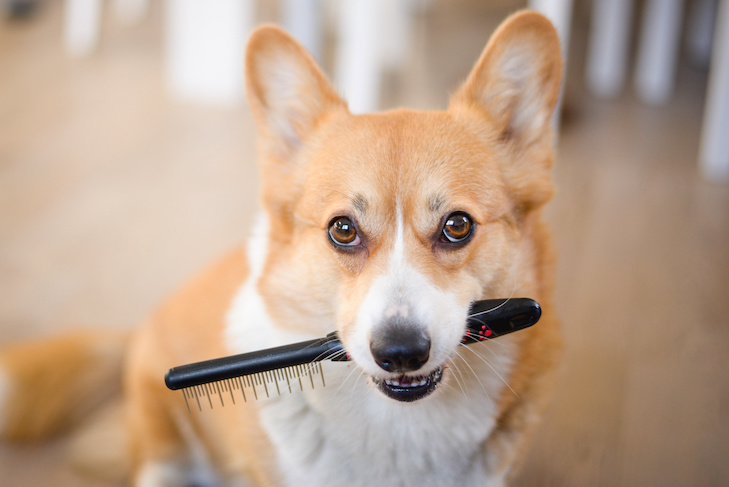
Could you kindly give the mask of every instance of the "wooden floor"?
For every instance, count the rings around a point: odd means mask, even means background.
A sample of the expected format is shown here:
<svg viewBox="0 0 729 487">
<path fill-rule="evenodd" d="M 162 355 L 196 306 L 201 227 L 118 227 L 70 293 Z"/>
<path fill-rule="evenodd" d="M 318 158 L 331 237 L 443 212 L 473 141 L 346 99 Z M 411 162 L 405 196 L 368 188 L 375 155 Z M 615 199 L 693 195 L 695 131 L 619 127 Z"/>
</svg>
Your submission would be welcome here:
<svg viewBox="0 0 729 487">
<path fill-rule="evenodd" d="M 595 101 L 584 93 L 580 75 L 583 65 L 587 12 L 577 9 L 556 178 L 559 193 L 549 209 L 560 252 L 557 300 L 568 347 L 555 399 L 517 484 L 527 486 L 729 486 L 729 185 L 709 184 L 696 175 L 696 158 L 706 76 L 682 64 L 674 97 L 668 107 L 641 107 L 629 91 L 617 101 Z M 118 327 L 134 325 L 189 275 L 246 235 L 257 194 L 253 131 L 247 109 L 204 108 L 176 103 L 165 96 L 162 68 L 161 12 L 158 4 L 142 25 L 125 29 L 108 17 L 99 52 L 84 60 L 67 60 L 60 47 L 60 2 L 49 2 L 33 22 L 0 22 L 0 343 L 46 334 L 78 324 Z M 412 58 L 402 73 L 388 77 L 384 106 L 444 107 L 447 93 L 466 74 L 498 20 L 522 2 L 437 1 L 433 12 L 416 23 Z M 0 447 L 0 485 L 86 485 L 65 465 L 63 438 L 46 447 Z"/>
</svg>

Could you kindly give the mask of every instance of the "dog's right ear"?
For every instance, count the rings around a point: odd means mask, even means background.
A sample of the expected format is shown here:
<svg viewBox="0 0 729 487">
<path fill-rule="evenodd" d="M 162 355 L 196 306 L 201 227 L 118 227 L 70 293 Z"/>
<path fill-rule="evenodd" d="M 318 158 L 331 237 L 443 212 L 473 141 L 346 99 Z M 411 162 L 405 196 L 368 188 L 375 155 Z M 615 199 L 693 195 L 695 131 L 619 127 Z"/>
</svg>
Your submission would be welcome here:
<svg viewBox="0 0 729 487">
<path fill-rule="evenodd" d="M 501 167 L 505 182 L 515 204 L 522 211 L 539 207 L 548 201 L 552 194 L 550 170 L 552 165 L 552 144 L 551 117 L 559 95 L 562 67 L 560 44 L 557 31 L 546 17 L 534 11 L 521 11 L 506 19 L 492 36 L 465 83 L 451 100 L 450 110 L 470 123 L 477 133 L 480 129 L 488 141 L 507 149 L 509 156 L 502 159 Z"/>
<path fill-rule="evenodd" d="M 561 79 L 562 63 L 559 38 L 556 30 L 548 19 L 537 12 L 525 10 L 517 13 L 506 19 L 492 36 L 465 83 L 452 99 L 451 107 L 466 107 L 479 112 L 491 121 L 492 126 L 498 131 L 500 140 L 522 148 L 528 146 L 549 132 L 551 116 L 558 98 Z"/>
<path fill-rule="evenodd" d="M 313 59 L 300 44 L 280 28 L 270 25 L 257 28 L 251 35 L 247 47 L 245 67 L 246 73 L 247 97 L 267 155 L 285 162 L 289 160 L 322 118 L 334 110 L 346 110 L 346 103 L 339 97 Z"/>
</svg>

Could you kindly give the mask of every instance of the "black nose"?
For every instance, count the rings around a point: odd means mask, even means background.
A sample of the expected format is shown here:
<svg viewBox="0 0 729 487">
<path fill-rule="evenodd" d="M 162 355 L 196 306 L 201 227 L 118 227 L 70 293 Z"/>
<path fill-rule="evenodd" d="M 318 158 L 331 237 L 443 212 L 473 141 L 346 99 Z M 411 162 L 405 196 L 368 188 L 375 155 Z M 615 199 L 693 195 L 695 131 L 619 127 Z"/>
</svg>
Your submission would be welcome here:
<svg viewBox="0 0 729 487">
<path fill-rule="evenodd" d="M 383 370 L 390 372 L 403 373 L 420 369 L 428 361 L 431 342 L 427 334 L 421 330 L 404 326 L 388 326 L 374 335 L 369 347 L 375 361 Z"/>
</svg>

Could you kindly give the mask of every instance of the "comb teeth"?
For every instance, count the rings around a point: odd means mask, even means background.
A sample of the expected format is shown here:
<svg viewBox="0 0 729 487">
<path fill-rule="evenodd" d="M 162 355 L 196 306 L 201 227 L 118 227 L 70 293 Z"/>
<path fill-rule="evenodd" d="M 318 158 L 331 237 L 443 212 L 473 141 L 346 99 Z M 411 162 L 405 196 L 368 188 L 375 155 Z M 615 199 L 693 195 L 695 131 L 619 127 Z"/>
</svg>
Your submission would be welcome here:
<svg viewBox="0 0 729 487">
<path fill-rule="evenodd" d="M 326 385 L 323 370 L 320 362 L 315 362 L 310 364 L 293 366 L 197 385 L 181 389 L 189 413 L 196 407 L 199 411 L 217 406 L 223 407 L 227 404 L 234 404 L 264 398 L 277 397 L 285 394 Z"/>
</svg>

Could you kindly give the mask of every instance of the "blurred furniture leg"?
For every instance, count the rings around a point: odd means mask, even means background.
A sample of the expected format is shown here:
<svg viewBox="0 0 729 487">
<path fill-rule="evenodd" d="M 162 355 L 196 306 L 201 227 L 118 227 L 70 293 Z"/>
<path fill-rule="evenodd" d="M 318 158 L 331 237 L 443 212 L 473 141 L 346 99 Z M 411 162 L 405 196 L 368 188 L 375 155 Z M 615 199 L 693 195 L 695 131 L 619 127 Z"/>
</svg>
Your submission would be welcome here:
<svg viewBox="0 0 729 487">
<path fill-rule="evenodd" d="M 379 103 L 381 80 L 385 69 L 401 69 L 409 52 L 413 15 L 427 10 L 432 6 L 433 0 L 343 0 L 339 3 L 338 38 L 335 79 L 353 113 L 367 113 L 379 109 Z"/>
<path fill-rule="evenodd" d="M 70 56 L 79 57 L 85 56 L 94 51 L 98 42 L 100 29 L 101 15 L 101 0 L 66 0 L 64 7 L 64 14 L 63 37 L 65 49 Z"/>
<path fill-rule="evenodd" d="M 284 0 L 282 6 L 283 27 L 304 46 L 317 61 L 318 63 L 322 64 L 322 25 L 323 9 L 322 0 Z"/>
<path fill-rule="evenodd" d="M 547 17 L 554 25 L 559 35 L 565 72 L 568 59 L 573 0 L 529 0 L 529 8 L 538 11 Z M 552 126 L 557 134 L 559 129 L 562 103 L 562 94 L 564 87 L 564 81 L 563 81 L 559 100 L 555 108 L 552 120 Z"/>
<path fill-rule="evenodd" d="M 412 17 L 416 11 L 429 8 L 428 2 L 421 0 L 398 0 L 394 1 L 387 1 L 382 4 L 381 17 L 381 23 L 379 31 L 379 43 L 383 66 L 389 70 L 398 70 L 403 66 L 410 51 L 412 31 Z"/>
<path fill-rule="evenodd" d="M 677 63 L 679 42 L 681 35 L 681 23 L 683 7 L 683 0 L 648 0 L 646 4 L 642 22 L 635 80 L 635 85 L 639 99 L 647 104 L 664 104 L 669 98 L 673 89 Z"/>
<path fill-rule="evenodd" d="M 102 9 L 101 0 L 65 0 L 63 33 L 64 45 L 68 54 L 75 57 L 82 57 L 91 54 L 96 48 L 98 44 L 101 26 L 101 15 Z M 130 25 L 140 22 L 148 10 L 149 0 L 114 0 L 113 4 L 115 16 L 124 24 Z"/>
<path fill-rule="evenodd" d="M 165 4 L 165 23 L 166 71 L 168 83 L 173 95 L 182 100 L 233 106 L 243 99 L 243 63 L 245 42 L 252 28 L 254 20 L 254 0 L 167 0 Z"/>
<path fill-rule="evenodd" d="M 374 111 L 378 108 L 382 68 L 381 50 L 379 40 L 382 33 L 378 26 L 384 0 L 343 0 L 340 5 L 340 16 L 338 24 L 338 41 L 336 65 L 336 77 L 337 83 L 349 105 L 350 110 L 354 113 L 365 113 Z"/>
<path fill-rule="evenodd" d="M 126 25 L 133 25 L 139 23 L 144 17 L 148 11 L 149 7 L 149 0 L 114 0 L 113 6 L 115 17 L 120 20 L 120 22 Z"/>
<path fill-rule="evenodd" d="M 592 94 L 599 97 L 610 98 L 616 97 L 621 91 L 624 85 L 628 61 L 630 33 L 634 0 L 595 0 L 593 5 L 586 70 L 586 79 L 588 88 Z"/>
<path fill-rule="evenodd" d="M 729 181 L 729 0 L 720 0 L 716 19 L 713 49 L 705 107 L 699 159 L 702 173 L 708 180 L 721 181 Z"/>
<path fill-rule="evenodd" d="M 538 11 L 547 17 L 553 23 L 559 34 L 562 49 L 562 53 L 565 59 L 568 51 L 571 23 L 573 0 L 529 0 L 529 8 Z"/>
</svg>

